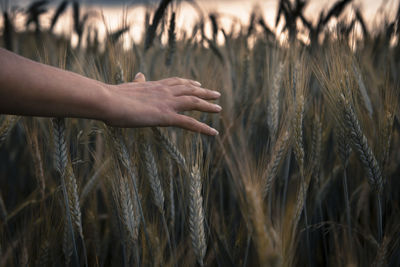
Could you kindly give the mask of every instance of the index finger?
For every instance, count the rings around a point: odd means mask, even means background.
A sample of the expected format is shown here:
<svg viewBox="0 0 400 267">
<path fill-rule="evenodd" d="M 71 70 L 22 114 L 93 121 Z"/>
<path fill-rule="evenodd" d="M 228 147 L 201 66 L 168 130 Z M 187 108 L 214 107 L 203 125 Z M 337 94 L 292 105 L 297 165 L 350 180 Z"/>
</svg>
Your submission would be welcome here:
<svg viewBox="0 0 400 267">
<path fill-rule="evenodd" d="M 160 82 L 167 85 L 171 86 L 178 85 L 192 85 L 197 87 L 201 87 L 201 83 L 200 82 L 188 79 L 181 78 L 177 77 L 171 77 L 173 78 L 169 78 L 158 81 Z"/>
</svg>

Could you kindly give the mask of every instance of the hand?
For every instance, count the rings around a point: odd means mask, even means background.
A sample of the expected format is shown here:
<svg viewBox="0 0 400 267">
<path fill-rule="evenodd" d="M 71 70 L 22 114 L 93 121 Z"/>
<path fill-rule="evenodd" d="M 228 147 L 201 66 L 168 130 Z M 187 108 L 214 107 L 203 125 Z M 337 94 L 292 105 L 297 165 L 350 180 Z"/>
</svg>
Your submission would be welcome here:
<svg viewBox="0 0 400 267">
<path fill-rule="evenodd" d="M 110 98 L 107 118 L 103 120 L 110 126 L 123 127 L 173 126 L 210 135 L 217 135 L 218 133 L 215 129 L 188 116 L 179 114 L 181 112 L 194 110 L 217 113 L 223 109 L 218 105 L 213 104 L 205 100 L 216 100 L 221 96 L 218 92 L 202 88 L 198 82 L 193 81 L 180 78 L 170 78 L 158 81 L 146 82 L 144 74 L 138 73 L 133 83 L 128 83 L 117 85 L 109 85 Z"/>
</svg>

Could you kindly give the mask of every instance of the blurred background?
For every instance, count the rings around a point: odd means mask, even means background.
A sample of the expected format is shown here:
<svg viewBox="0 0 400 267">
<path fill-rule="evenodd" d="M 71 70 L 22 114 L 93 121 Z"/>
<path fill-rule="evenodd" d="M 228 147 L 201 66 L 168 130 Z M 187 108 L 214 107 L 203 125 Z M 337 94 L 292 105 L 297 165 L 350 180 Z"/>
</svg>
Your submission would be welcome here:
<svg viewBox="0 0 400 267">
<path fill-rule="evenodd" d="M 264 17 L 267 25 L 272 29 L 275 34 L 280 35 L 284 23 L 282 19 L 275 28 L 275 22 L 279 4 L 279 0 L 202 0 L 196 1 L 191 0 L 187 1 L 180 1 L 176 6 L 177 19 L 176 17 L 177 39 L 185 32 L 189 34 L 195 23 L 201 18 L 202 14 L 218 14 L 218 24 L 226 30 L 232 30 L 232 24 L 248 26 L 250 18 L 250 14 L 255 12 Z M 82 10 L 91 14 L 88 20 L 89 24 L 98 29 L 100 39 L 104 39 L 107 31 L 115 31 L 127 25 L 129 26 L 129 34 L 124 34 L 124 48 L 131 47 L 132 42 L 140 42 L 144 32 L 146 9 L 155 8 L 159 2 L 155 0 L 140 0 L 134 1 L 114 0 L 88 0 L 79 2 Z M 392 20 L 396 16 L 398 1 L 394 0 L 359 0 L 350 2 L 354 8 L 347 9 L 340 15 L 351 17 L 356 9 L 361 11 L 368 26 L 373 28 L 377 25 L 381 25 L 383 20 Z M 21 0 L 1 0 L 1 9 L 11 11 L 22 11 L 17 13 L 16 26 L 19 30 L 25 30 L 26 18 L 22 10 L 27 8 L 34 3 L 43 1 Z M 72 9 L 67 8 L 54 28 L 54 32 L 71 38 L 74 47 L 78 43 L 77 37 L 73 33 Z M 309 21 L 316 22 L 321 11 L 328 11 L 336 2 L 327 0 L 308 0 L 303 14 Z M 43 6 L 46 10 L 39 17 L 40 24 L 44 28 L 48 28 L 57 6 L 63 1 L 48 0 Z M 206 36 L 211 37 L 211 26 L 209 22 L 205 27 Z M 336 19 L 330 21 L 331 26 L 335 25 Z M 356 32 L 361 32 L 360 28 L 356 26 Z M 223 40 L 221 32 L 218 41 Z M 3 24 L 3 20 L 0 20 L 0 28 Z"/>
</svg>

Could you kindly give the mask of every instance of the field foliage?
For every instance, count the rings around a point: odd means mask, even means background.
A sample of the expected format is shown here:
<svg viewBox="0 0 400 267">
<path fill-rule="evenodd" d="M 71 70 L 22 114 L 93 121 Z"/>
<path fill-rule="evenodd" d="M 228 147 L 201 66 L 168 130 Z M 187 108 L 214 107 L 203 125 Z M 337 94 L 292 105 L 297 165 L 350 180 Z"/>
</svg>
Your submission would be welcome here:
<svg viewBox="0 0 400 267">
<path fill-rule="evenodd" d="M 128 32 L 129 25 L 108 33 L 105 40 L 99 40 L 96 27 L 88 23 L 92 16 L 75 1 L 63 1 L 54 10 L 47 11 L 46 1 L 38 1 L 23 10 L 4 10 L 1 46 L 32 59 L 79 73 L 88 77 L 110 83 L 132 82 L 137 72 L 143 72 L 149 81 L 175 76 L 199 80 L 204 87 L 219 90 L 222 95 L 219 104 L 224 108 L 220 115 L 193 113 L 195 117 L 219 130 L 219 137 L 207 137 L 174 128 L 116 129 L 97 121 L 69 118 L 38 118 L 1 115 L 0 127 L 0 266 L 216 266 L 400 266 L 399 236 L 400 232 L 400 132 L 398 99 L 400 70 L 399 15 L 372 28 L 367 27 L 361 11 L 349 1 L 343 0 L 324 10 L 314 23 L 304 16 L 305 1 L 280 0 L 276 20 L 285 26 L 279 35 L 257 11 L 249 15 L 249 24 L 239 26 L 240 32 L 232 32 L 220 25 L 218 13 L 203 14 L 192 31 L 178 36 L 175 24 L 179 3 L 163 0 L 156 9 L 148 8 L 145 24 L 146 32 L 141 41 L 128 49 L 123 48 L 122 36 Z M 71 46 L 71 38 L 54 34 L 53 28 L 68 7 L 73 9 L 74 30 L 70 33 L 79 39 L 77 46 Z M 16 31 L 14 19 L 17 12 L 25 12 L 26 30 Z M 41 27 L 39 17 L 47 12 L 52 14 L 52 28 Z M 208 23 L 212 30 L 210 36 L 204 32 Z M 223 36 L 223 42 L 217 41 L 218 34 Z"/>
</svg>

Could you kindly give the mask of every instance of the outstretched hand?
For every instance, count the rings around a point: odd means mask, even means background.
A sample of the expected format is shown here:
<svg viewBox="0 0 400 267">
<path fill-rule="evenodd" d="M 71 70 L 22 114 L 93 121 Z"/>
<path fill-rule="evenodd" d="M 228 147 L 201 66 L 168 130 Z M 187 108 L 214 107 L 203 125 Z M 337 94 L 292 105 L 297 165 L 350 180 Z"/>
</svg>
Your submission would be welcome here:
<svg viewBox="0 0 400 267">
<path fill-rule="evenodd" d="M 207 89 L 201 88 L 201 84 L 195 81 L 179 78 L 170 78 L 162 80 L 146 82 L 145 76 L 138 72 L 133 83 L 128 83 L 109 86 L 110 98 L 110 111 L 107 117 L 104 121 L 109 125 L 119 127 L 136 127 L 159 126 L 171 126 L 180 127 L 185 129 L 210 135 L 217 135 L 218 131 L 205 124 L 200 122 L 193 118 L 179 113 L 193 110 L 216 113 L 220 112 L 222 109 L 219 105 L 208 102 L 208 100 L 215 100 L 220 97 L 220 93 Z"/>
</svg>

